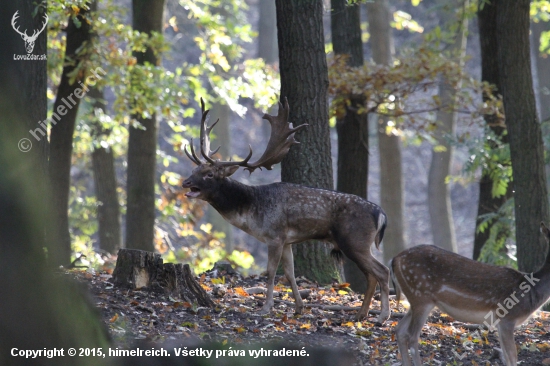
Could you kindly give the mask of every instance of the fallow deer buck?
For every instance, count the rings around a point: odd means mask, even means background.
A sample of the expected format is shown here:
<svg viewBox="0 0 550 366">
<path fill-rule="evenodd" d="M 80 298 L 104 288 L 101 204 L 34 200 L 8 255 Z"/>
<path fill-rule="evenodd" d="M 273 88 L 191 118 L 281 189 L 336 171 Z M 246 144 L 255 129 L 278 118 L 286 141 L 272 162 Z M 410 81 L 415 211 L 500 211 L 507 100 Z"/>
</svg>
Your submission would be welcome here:
<svg viewBox="0 0 550 366">
<path fill-rule="evenodd" d="M 259 168 L 270 169 L 282 160 L 292 145 L 298 143 L 293 136 L 307 125 L 294 126 L 288 122 L 289 108 L 287 100 L 283 106 L 280 102 L 278 116 L 266 115 L 262 117 L 271 123 L 271 135 L 264 153 L 256 162 L 250 163 L 253 148 L 243 161 L 219 161 L 212 157 L 217 150 L 211 153 L 209 134 L 216 123 L 208 127 L 206 123 L 207 111 L 201 98 L 202 115 L 200 133 L 200 152 L 204 160 L 197 157 L 191 140 L 190 153 L 185 146 L 186 155 L 197 165 L 188 179 L 183 182 L 183 187 L 191 189 L 185 196 L 207 201 L 230 223 L 268 245 L 268 277 L 266 302 L 259 313 L 264 314 L 269 313 L 273 305 L 273 290 L 275 273 L 281 258 L 285 275 L 289 281 L 294 295 L 297 315 L 303 311 L 303 303 L 295 281 L 292 249 L 290 245 L 308 240 L 321 240 L 334 244 L 333 254 L 337 255 L 343 253 L 356 263 L 367 278 L 367 288 L 362 306 L 357 315 L 358 320 L 366 317 L 377 282 L 381 291 L 381 312 L 377 320 L 381 324 L 389 317 L 389 270 L 371 255 L 371 242 L 379 247 L 386 225 L 386 215 L 380 207 L 357 196 L 329 190 L 313 188 L 287 183 L 279 183 L 257 186 L 248 186 L 228 178 L 241 167 L 251 172 Z"/>
<path fill-rule="evenodd" d="M 515 328 L 524 322 L 550 298 L 550 250 L 543 266 L 538 272 L 527 274 L 505 267 L 491 265 L 475 261 L 432 245 L 420 245 L 404 251 L 392 259 L 390 266 L 393 281 L 396 288 L 397 302 L 402 291 L 410 302 L 410 309 L 396 327 L 396 336 L 403 366 L 411 365 L 408 353 L 410 348 L 414 366 L 422 365 L 418 347 L 420 332 L 430 313 L 435 306 L 459 321 L 486 325 L 490 330 L 497 329 L 504 359 L 507 366 L 517 365 L 517 352 L 513 333 Z M 542 222 L 540 229 L 547 241 L 550 242 L 550 231 Z"/>
</svg>

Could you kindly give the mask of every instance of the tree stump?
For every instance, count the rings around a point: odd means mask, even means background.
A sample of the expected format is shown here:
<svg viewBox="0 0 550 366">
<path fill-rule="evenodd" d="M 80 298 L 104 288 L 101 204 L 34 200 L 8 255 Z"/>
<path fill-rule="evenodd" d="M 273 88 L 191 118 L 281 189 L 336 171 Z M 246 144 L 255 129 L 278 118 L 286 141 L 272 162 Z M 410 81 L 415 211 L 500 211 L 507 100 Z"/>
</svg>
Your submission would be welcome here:
<svg viewBox="0 0 550 366">
<path fill-rule="evenodd" d="M 148 289 L 154 291 L 162 292 L 167 295 L 179 298 L 187 302 L 192 303 L 197 302 L 200 306 L 213 307 L 214 303 L 206 292 L 195 279 L 193 274 L 188 264 L 178 264 L 168 263 L 164 264 L 160 255 L 150 252 L 134 249 L 119 249 L 116 266 L 113 275 L 113 281 L 116 286 L 133 289 Z"/>
</svg>

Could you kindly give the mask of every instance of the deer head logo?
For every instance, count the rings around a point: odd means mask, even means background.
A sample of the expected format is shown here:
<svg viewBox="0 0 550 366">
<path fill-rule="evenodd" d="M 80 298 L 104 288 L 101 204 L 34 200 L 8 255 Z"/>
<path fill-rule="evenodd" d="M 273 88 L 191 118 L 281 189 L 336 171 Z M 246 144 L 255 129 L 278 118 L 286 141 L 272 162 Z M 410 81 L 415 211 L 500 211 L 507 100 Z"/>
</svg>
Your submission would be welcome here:
<svg viewBox="0 0 550 366">
<path fill-rule="evenodd" d="M 45 28 L 47 24 L 48 20 L 47 14 L 43 14 L 45 19 L 41 29 L 39 31 L 35 30 L 34 31 L 31 37 L 26 34 L 27 29 L 23 32 L 19 31 L 19 26 L 16 27 L 16 20 L 19 16 L 17 10 L 13 15 L 11 23 L 14 30 L 21 35 L 25 43 L 25 47 L 28 54 L 32 53 L 36 39 L 42 32 Z"/>
</svg>

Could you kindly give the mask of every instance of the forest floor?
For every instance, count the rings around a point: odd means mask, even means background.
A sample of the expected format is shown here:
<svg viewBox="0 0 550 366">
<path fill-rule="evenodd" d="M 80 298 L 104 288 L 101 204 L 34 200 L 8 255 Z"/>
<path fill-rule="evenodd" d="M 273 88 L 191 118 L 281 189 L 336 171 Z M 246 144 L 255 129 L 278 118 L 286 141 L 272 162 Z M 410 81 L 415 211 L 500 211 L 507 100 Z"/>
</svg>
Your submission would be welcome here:
<svg viewBox="0 0 550 366">
<path fill-rule="evenodd" d="M 303 278 L 297 278 L 300 289 L 310 290 L 305 303 L 324 307 L 308 307 L 303 315 L 294 316 L 293 298 L 289 287 L 279 281 L 275 289 L 279 292 L 274 309 L 269 315 L 261 316 L 257 313 L 263 303 L 263 295 L 248 295 L 259 287 L 265 287 L 266 277 L 256 276 L 244 278 L 238 274 L 206 272 L 197 278 L 203 288 L 209 293 L 216 304 L 215 309 L 203 308 L 166 296 L 138 290 L 125 290 L 114 287 L 109 272 L 74 271 L 70 273 L 90 288 L 94 302 L 117 347 L 134 349 L 141 344 L 150 347 L 165 348 L 173 356 L 173 349 L 204 350 L 203 356 L 188 357 L 189 364 L 204 365 L 338 365 L 400 365 L 394 333 L 395 327 L 406 309 L 402 302 L 396 310 L 395 300 L 391 300 L 392 317 L 382 326 L 375 325 L 375 316 L 358 323 L 354 318 L 355 312 L 348 308 L 361 306 L 362 297 L 354 293 L 344 284 L 323 287 Z M 458 322 L 435 309 L 422 329 L 420 350 L 424 365 L 501 365 L 496 349 L 499 345 L 497 332 L 478 331 L 471 325 Z M 550 313 L 540 312 L 515 331 L 519 363 L 525 365 L 550 365 Z M 283 349 L 303 351 L 300 362 L 288 357 L 265 356 L 269 352 Z M 253 349 L 264 349 L 263 357 L 247 357 L 247 361 L 241 356 Z M 374 299 L 371 309 L 380 309 L 380 302 Z M 206 353 L 207 348 L 213 350 L 209 359 Z M 284 275 L 277 278 L 283 281 Z"/>
</svg>

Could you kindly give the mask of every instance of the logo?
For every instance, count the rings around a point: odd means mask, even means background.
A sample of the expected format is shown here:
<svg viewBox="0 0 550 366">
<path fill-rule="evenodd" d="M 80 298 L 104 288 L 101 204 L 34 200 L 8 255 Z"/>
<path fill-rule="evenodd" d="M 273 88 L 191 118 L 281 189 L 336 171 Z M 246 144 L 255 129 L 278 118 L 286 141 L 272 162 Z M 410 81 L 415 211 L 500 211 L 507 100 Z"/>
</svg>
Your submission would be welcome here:
<svg viewBox="0 0 550 366">
<path fill-rule="evenodd" d="M 48 18 L 47 14 L 43 14 L 45 19 L 41 29 L 38 31 L 34 30 L 32 35 L 30 37 L 27 33 L 27 29 L 23 32 L 19 31 L 19 26 L 16 27 L 16 21 L 19 16 L 17 10 L 12 17 L 11 25 L 16 32 L 20 34 L 25 43 L 25 47 L 28 54 L 32 53 L 37 38 L 44 30 L 48 22 Z"/>
</svg>

